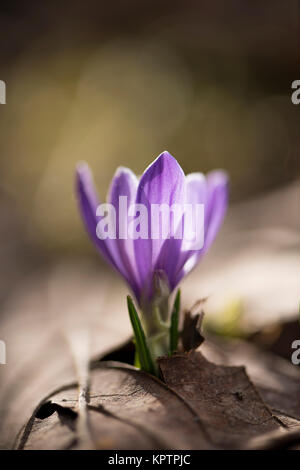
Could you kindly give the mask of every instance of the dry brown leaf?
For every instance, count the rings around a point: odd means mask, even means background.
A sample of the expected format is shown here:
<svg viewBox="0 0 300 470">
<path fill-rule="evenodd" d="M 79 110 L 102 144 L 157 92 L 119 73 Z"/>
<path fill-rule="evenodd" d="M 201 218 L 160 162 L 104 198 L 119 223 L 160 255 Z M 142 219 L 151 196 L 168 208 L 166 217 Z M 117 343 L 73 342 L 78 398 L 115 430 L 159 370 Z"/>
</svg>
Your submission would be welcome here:
<svg viewBox="0 0 300 470">
<path fill-rule="evenodd" d="M 291 434 L 291 440 L 287 437 L 281 441 L 278 437 L 282 433 L 289 434 L 289 424 L 280 420 L 279 415 L 272 413 L 249 378 L 244 367 L 224 366 L 211 363 L 199 352 L 192 352 L 160 358 L 159 364 L 164 382 L 134 368 L 117 362 L 107 361 L 94 363 L 91 373 L 90 388 L 86 403 L 87 409 L 87 425 L 85 431 L 88 435 L 79 432 L 78 389 L 76 384 L 67 385 L 42 400 L 18 438 L 16 447 L 27 449 L 42 449 L 46 448 L 63 449 L 93 448 L 104 449 L 209 449 L 269 447 L 272 434 L 282 447 L 291 443 L 295 444 L 295 433 Z"/>
<path fill-rule="evenodd" d="M 209 448 L 211 447 L 198 421 L 196 414 L 173 392 L 164 384 L 155 378 L 132 367 L 112 362 L 101 362 L 91 373 L 91 385 L 88 402 L 88 430 L 90 434 L 91 448 L 104 449 L 170 449 Z M 52 448 L 56 449 L 77 448 L 82 448 L 77 431 L 77 423 L 78 391 L 75 384 L 53 394 L 42 401 L 18 439 L 17 448 L 32 449 Z"/>
</svg>

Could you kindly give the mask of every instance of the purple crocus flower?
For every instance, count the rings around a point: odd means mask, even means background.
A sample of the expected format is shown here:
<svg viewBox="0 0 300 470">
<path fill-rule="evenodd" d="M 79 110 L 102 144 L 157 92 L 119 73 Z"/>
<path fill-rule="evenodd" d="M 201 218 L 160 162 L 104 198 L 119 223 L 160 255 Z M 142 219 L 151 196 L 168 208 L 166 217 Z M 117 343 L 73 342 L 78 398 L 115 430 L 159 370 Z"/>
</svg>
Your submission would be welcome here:
<svg viewBox="0 0 300 470">
<path fill-rule="evenodd" d="M 118 168 L 113 178 L 108 192 L 107 203 L 112 205 L 116 212 L 116 238 L 101 239 L 97 234 L 97 226 L 103 215 L 98 215 L 97 209 L 100 203 L 93 182 L 92 175 L 87 164 L 79 164 L 77 170 L 77 191 L 81 214 L 90 237 L 106 261 L 114 267 L 124 278 L 132 290 L 138 303 L 150 332 L 152 323 L 148 321 L 154 305 L 159 307 L 161 319 L 165 321 L 168 315 L 167 306 L 169 295 L 179 283 L 197 264 L 210 247 L 221 226 L 227 208 L 228 196 L 228 181 L 226 173 L 222 171 L 214 171 L 205 176 L 201 173 L 193 173 L 186 176 L 175 158 L 165 151 L 146 169 L 139 180 L 131 170 L 123 167 Z M 170 206 L 184 204 L 202 204 L 204 208 L 204 245 L 199 249 L 189 249 L 181 237 L 133 238 L 120 236 L 120 223 L 129 221 L 130 217 L 128 210 L 120 209 L 119 196 L 127 196 L 127 208 L 132 204 L 142 205 L 148 209 L 147 225 L 151 232 L 151 206 L 157 204 Z M 170 220 L 162 220 L 162 226 Z"/>
</svg>

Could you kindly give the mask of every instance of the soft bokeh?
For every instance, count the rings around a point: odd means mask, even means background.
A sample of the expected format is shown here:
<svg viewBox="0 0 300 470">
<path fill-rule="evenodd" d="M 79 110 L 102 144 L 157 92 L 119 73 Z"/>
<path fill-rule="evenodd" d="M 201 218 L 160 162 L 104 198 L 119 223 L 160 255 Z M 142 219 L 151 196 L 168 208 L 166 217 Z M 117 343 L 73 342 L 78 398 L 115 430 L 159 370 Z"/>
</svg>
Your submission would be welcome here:
<svg viewBox="0 0 300 470">
<path fill-rule="evenodd" d="M 213 2 L 206 0 L 137 0 L 102 2 L 97 0 L 36 2 L 12 0 L 1 6 L 0 25 L 0 77 L 7 85 L 7 105 L 0 104 L 0 339 L 7 345 L 7 364 L 0 367 L 0 448 L 12 448 L 15 437 L 43 397 L 53 390 L 75 380 L 78 375 L 74 359 L 74 342 L 84 348 L 87 358 L 104 353 L 129 337 L 131 333 L 125 300 L 128 289 L 101 259 L 88 239 L 79 216 L 74 191 L 74 172 L 77 161 L 87 160 L 93 170 L 101 198 L 105 197 L 109 182 L 117 166 L 127 165 L 139 174 L 165 149 L 175 156 L 186 173 L 223 168 L 228 171 L 231 181 L 231 203 L 224 226 L 208 255 L 182 285 L 183 307 L 189 307 L 197 300 L 205 298 L 206 330 L 229 336 L 245 336 L 290 360 L 292 340 L 300 336 L 298 319 L 300 262 L 300 157 L 300 107 L 291 103 L 291 83 L 300 78 L 300 43 L 299 2 L 276 0 L 233 0 Z M 236 362 L 244 365 L 243 355 L 237 352 Z"/>
<path fill-rule="evenodd" d="M 105 4 L 90 0 L 83 3 L 74 1 L 69 9 L 57 1 L 38 4 L 28 2 L 21 7 L 14 2 L 3 13 L 0 26 L 7 39 L 1 43 L 2 77 L 7 82 L 7 105 L 1 107 L 0 122 L 1 153 L 0 164 L 3 197 L 8 196 L 17 206 L 23 221 L 22 228 L 43 251 L 54 255 L 62 252 L 91 251 L 77 214 L 73 191 L 73 174 L 76 161 L 87 160 L 94 170 L 101 197 L 105 197 L 109 180 L 118 164 L 128 166 L 140 173 L 163 149 L 168 149 L 179 161 L 186 172 L 222 167 L 229 171 L 231 178 L 231 196 L 233 201 L 247 198 L 296 178 L 300 167 L 298 151 L 300 141 L 298 126 L 300 117 L 299 109 L 291 104 L 291 81 L 296 79 L 299 68 L 297 1 L 290 2 L 289 7 L 283 7 L 281 2 L 221 2 L 214 5 L 207 1 L 197 2 L 119 1 Z"/>
</svg>

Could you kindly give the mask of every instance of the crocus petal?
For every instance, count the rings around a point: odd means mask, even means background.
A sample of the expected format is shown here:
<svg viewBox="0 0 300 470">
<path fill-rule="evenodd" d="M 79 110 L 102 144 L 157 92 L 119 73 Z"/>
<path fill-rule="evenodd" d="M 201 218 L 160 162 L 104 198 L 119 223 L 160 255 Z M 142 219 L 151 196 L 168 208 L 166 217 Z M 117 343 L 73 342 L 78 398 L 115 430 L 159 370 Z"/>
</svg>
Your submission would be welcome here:
<svg viewBox="0 0 300 470">
<path fill-rule="evenodd" d="M 152 301 L 153 289 L 153 280 L 159 281 L 164 290 L 158 290 L 164 299 L 162 292 L 172 291 L 184 276 L 193 269 L 211 245 L 221 226 L 228 205 L 228 188 L 227 175 L 222 171 L 211 172 L 206 178 L 200 173 L 193 173 L 186 177 L 177 161 L 167 152 L 163 152 L 145 171 L 139 183 L 133 172 L 126 168 L 119 168 L 112 181 L 108 196 L 109 209 L 115 209 L 116 221 L 116 238 L 98 238 L 97 233 L 98 224 L 104 216 L 98 216 L 99 199 L 93 183 L 92 174 L 86 164 L 77 166 L 77 192 L 80 209 L 87 230 L 91 238 L 105 259 L 117 269 L 131 287 L 140 305 Z M 190 240 L 186 240 L 186 231 L 180 236 L 182 220 L 177 220 L 178 226 L 174 227 L 174 215 L 169 211 L 174 204 L 182 208 L 186 204 L 204 204 L 204 246 L 198 250 Z M 140 231 L 147 234 L 142 238 L 133 239 L 128 230 L 129 223 L 137 231 L 136 223 L 140 223 Z M 128 210 L 134 203 L 141 206 L 134 209 L 143 212 L 147 220 L 136 220 L 137 214 L 133 215 Z M 152 209 L 154 205 L 161 209 L 164 205 L 169 214 L 161 216 L 157 209 L 158 221 L 153 219 Z M 122 196 L 127 198 L 125 208 L 120 206 Z M 188 223 L 188 229 L 192 234 L 194 227 L 184 220 L 184 224 Z M 99 229 L 102 235 L 103 224 L 99 224 Z M 157 234 L 154 238 L 153 231 Z"/>
<path fill-rule="evenodd" d="M 199 173 L 192 173 L 186 176 L 186 203 L 193 208 L 192 214 L 194 219 L 190 227 L 190 231 L 188 230 L 187 231 L 186 235 L 194 235 L 195 228 L 197 228 L 198 232 L 201 228 L 204 233 L 204 220 L 196 220 L 196 205 L 202 205 L 205 207 L 207 200 L 207 184 L 205 176 L 203 173 L 197 172 Z M 182 246 L 182 250 L 183 254 L 182 259 L 184 259 L 184 252 L 188 252 L 190 250 L 195 250 L 192 245 L 196 246 L 193 241 L 185 240 Z M 201 227 L 199 226 L 199 222 L 201 222 Z M 189 228 L 189 227 L 184 227 L 187 229 Z M 188 220 L 185 225 L 189 222 Z M 197 227 L 196 222 L 198 222 Z"/>
<path fill-rule="evenodd" d="M 169 286 L 172 291 L 178 283 L 178 272 L 182 269 L 186 262 L 195 252 L 189 249 L 191 243 L 188 243 L 186 239 L 176 239 L 174 238 L 165 243 L 160 252 L 158 264 L 164 266 L 169 280 Z M 185 195 L 186 197 L 185 202 L 192 205 L 197 204 L 204 204 L 206 195 L 206 183 L 205 176 L 201 173 L 193 173 L 186 176 L 185 181 Z M 189 227 L 186 227 L 186 223 L 183 218 L 183 226 L 184 231 L 183 233 L 186 238 Z"/>
<path fill-rule="evenodd" d="M 206 205 L 207 193 L 207 184 L 205 176 L 203 173 L 198 172 L 196 173 L 192 173 L 186 176 L 185 182 L 186 184 L 186 203 L 191 205 L 200 204 Z M 183 242 L 181 246 L 181 250 L 177 262 L 176 268 L 174 272 L 174 282 L 173 280 L 174 287 L 178 284 L 179 280 L 183 277 L 184 273 L 183 266 L 195 266 L 196 260 L 198 253 L 193 250 L 188 249 L 187 244 Z M 190 260 L 189 264 L 186 263 Z"/>
<path fill-rule="evenodd" d="M 159 269 L 169 272 L 168 263 L 171 257 L 165 257 L 164 261 L 159 258 L 162 247 L 164 246 L 164 251 L 170 253 L 170 256 L 176 257 L 178 253 L 172 253 L 167 248 L 169 243 L 174 250 L 174 240 L 165 240 L 160 235 L 170 226 L 170 220 L 162 220 L 161 232 L 158 239 L 153 239 L 151 235 L 151 205 L 156 204 L 166 204 L 170 206 L 173 204 L 183 204 L 185 199 L 185 177 L 183 171 L 177 161 L 167 152 L 163 152 L 145 171 L 141 178 L 138 188 L 136 202 L 146 206 L 148 213 L 148 225 L 149 235 L 147 239 L 137 239 L 134 244 L 138 270 L 142 284 L 148 289 L 149 294 L 152 287 L 152 280 L 154 272 L 158 267 L 158 259 L 159 261 Z"/>
<path fill-rule="evenodd" d="M 205 233 L 204 254 L 208 251 L 218 232 L 224 219 L 227 210 L 228 202 L 228 175 L 223 171 L 217 170 L 209 173 L 207 176 L 207 186 L 208 200 L 206 210 L 206 228 Z"/>
<path fill-rule="evenodd" d="M 206 179 L 204 174 L 199 172 L 195 172 L 187 175 L 186 178 L 186 202 L 190 204 L 205 204 L 206 198 Z"/>
<path fill-rule="evenodd" d="M 82 163 L 77 166 L 76 185 L 78 200 L 80 209 L 88 234 L 104 258 L 119 271 L 129 283 L 129 279 L 126 270 L 121 259 L 120 258 L 116 244 L 116 240 L 107 238 L 103 240 L 97 237 L 96 228 L 98 223 L 102 218 L 96 215 L 97 209 L 100 203 L 97 192 L 95 188 L 91 171 L 86 163 Z"/>
<path fill-rule="evenodd" d="M 196 266 L 202 257 L 208 250 L 215 238 L 221 226 L 227 209 L 228 201 L 228 178 L 226 173 L 220 170 L 216 170 L 208 174 L 204 181 L 202 177 L 197 179 L 193 174 L 187 176 L 187 193 L 188 201 L 196 203 L 203 203 L 205 212 L 204 217 L 204 244 L 203 248 L 197 251 L 182 252 L 180 259 L 181 265 L 176 275 L 176 284 Z"/>
<path fill-rule="evenodd" d="M 116 245 L 118 249 L 119 256 L 127 273 L 127 276 L 130 281 L 130 285 L 138 300 L 140 295 L 140 284 L 137 267 L 136 265 L 133 240 L 128 235 L 128 212 L 130 205 L 135 203 L 138 184 L 138 180 L 135 174 L 130 169 L 123 167 L 119 167 L 116 172 L 112 180 L 109 190 L 107 199 L 109 203 L 113 204 L 116 210 L 116 228 L 117 234 Z"/>
</svg>

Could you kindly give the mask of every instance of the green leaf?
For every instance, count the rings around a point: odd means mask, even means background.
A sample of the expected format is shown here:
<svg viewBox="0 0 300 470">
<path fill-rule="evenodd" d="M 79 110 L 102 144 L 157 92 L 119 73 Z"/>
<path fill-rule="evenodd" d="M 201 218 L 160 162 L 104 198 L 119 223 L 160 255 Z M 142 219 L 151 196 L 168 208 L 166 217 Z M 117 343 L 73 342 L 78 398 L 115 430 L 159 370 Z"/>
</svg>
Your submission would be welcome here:
<svg viewBox="0 0 300 470">
<path fill-rule="evenodd" d="M 177 350 L 178 344 L 179 333 L 178 332 L 179 314 L 180 306 L 180 289 L 178 289 L 175 299 L 173 308 L 171 316 L 170 335 L 170 355 L 171 355 Z"/>
<path fill-rule="evenodd" d="M 127 303 L 130 319 L 134 333 L 136 350 L 138 356 L 141 369 L 151 374 L 155 375 L 155 370 L 151 355 L 147 344 L 145 334 L 140 321 L 138 314 L 136 310 L 133 302 L 130 296 L 128 294 L 127 299 Z"/>
</svg>

